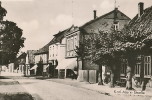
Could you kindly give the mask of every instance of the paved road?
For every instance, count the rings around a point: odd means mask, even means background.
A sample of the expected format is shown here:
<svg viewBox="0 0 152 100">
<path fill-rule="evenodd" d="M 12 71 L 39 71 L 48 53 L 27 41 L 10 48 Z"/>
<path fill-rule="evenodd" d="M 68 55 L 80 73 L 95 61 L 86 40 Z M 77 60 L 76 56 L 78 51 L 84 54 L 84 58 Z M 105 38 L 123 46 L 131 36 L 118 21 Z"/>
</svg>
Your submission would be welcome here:
<svg viewBox="0 0 152 100">
<path fill-rule="evenodd" d="M 50 81 L 45 80 L 29 79 L 16 79 L 26 90 L 34 96 L 36 100 L 113 100 L 111 99 L 116 100 L 150 100 L 150 97 L 141 97 L 143 98 L 136 96 L 138 97 L 132 96 L 134 97 L 128 96 L 119 96 L 121 95 L 114 96 L 110 96 L 103 94 L 98 93 L 98 92 L 85 89 L 63 84 Z"/>
<path fill-rule="evenodd" d="M 71 86 L 58 83 L 42 80 L 37 80 L 33 79 L 33 80 L 18 79 L 19 83 L 22 84 L 23 87 L 30 93 L 36 97 L 36 100 L 101 100 L 101 98 L 105 98 L 110 99 L 111 97 L 101 94 L 98 93 L 93 91 L 85 90 L 87 89 L 78 88 Z"/>
<path fill-rule="evenodd" d="M 150 97 L 131 96 L 124 96 L 118 95 L 114 96 L 110 96 L 103 94 L 102 94 L 98 92 L 89 90 L 82 88 L 77 87 L 55 82 L 46 80 L 42 80 L 29 78 L 29 79 L 27 78 L 11 76 L 11 77 L 8 78 L 12 78 L 14 80 L 19 82 L 24 89 L 35 97 L 35 100 L 150 100 Z"/>
</svg>

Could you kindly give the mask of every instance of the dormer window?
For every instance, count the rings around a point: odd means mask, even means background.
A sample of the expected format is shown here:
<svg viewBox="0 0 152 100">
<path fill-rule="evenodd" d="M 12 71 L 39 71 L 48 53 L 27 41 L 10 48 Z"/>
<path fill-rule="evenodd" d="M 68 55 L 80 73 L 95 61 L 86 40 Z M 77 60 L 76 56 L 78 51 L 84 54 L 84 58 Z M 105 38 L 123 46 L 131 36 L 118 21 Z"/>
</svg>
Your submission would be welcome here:
<svg viewBox="0 0 152 100">
<path fill-rule="evenodd" d="M 115 22 L 114 23 L 114 29 L 117 30 L 119 29 L 119 22 L 117 21 Z"/>
</svg>

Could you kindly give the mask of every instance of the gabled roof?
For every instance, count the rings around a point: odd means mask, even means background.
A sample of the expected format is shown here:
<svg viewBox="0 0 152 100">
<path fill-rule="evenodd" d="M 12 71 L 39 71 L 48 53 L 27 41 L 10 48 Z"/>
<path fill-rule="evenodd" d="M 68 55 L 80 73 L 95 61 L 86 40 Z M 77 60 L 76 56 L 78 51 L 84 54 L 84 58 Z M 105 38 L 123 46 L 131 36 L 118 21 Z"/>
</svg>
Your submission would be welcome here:
<svg viewBox="0 0 152 100">
<path fill-rule="evenodd" d="M 138 17 L 138 14 L 130 21 L 128 25 L 130 30 L 137 30 L 143 33 L 148 33 L 152 32 L 152 6 L 150 7 L 149 7 L 143 11 L 145 12 L 140 16 L 142 17 Z"/>
<path fill-rule="evenodd" d="M 24 52 L 18 56 L 17 59 L 25 58 L 27 54 Z"/>
<path fill-rule="evenodd" d="M 120 19 L 126 20 L 130 20 L 130 18 L 120 11 L 119 12 L 118 8 L 115 8 L 114 10 L 99 17 L 88 22 L 81 26 L 81 28 L 82 28 L 95 22 L 96 22 L 101 19 L 106 18 L 111 19 L 115 19 L 116 16 L 114 15 L 117 14 L 117 18 Z M 119 14 L 118 15 L 118 13 L 119 13 Z M 110 15 L 112 16 L 109 16 Z"/>
<path fill-rule="evenodd" d="M 24 52 L 18 56 L 15 61 L 15 63 L 21 64 L 25 63 L 26 59 L 25 61 L 26 57 L 26 55 L 28 55 Z M 20 60 L 23 59 L 25 60 Z"/>
<path fill-rule="evenodd" d="M 66 36 L 75 32 L 79 30 L 79 27 L 77 26 L 72 25 L 66 32 L 65 36 L 66 34 Z"/>
<path fill-rule="evenodd" d="M 45 53 L 43 54 L 48 53 L 49 49 L 49 46 L 53 44 L 58 43 L 58 42 L 61 43 L 61 41 L 64 37 L 65 34 L 68 29 L 67 29 L 65 30 L 64 30 L 60 32 L 60 31 L 56 34 L 55 34 L 53 39 L 47 44 L 43 47 L 38 50 L 35 54 L 36 55 Z"/>
</svg>

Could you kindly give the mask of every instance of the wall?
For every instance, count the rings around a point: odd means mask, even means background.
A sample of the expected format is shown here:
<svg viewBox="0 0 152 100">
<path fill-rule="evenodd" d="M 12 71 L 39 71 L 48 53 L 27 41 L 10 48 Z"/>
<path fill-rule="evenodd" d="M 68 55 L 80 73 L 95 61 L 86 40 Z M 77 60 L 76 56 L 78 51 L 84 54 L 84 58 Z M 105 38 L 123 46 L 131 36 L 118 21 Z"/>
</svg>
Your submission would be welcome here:
<svg viewBox="0 0 152 100">
<path fill-rule="evenodd" d="M 57 43 L 58 44 L 53 44 L 49 46 L 49 60 L 56 60 L 61 61 L 64 57 L 65 59 L 65 44 L 61 44 Z"/>
<path fill-rule="evenodd" d="M 38 54 L 40 55 L 35 55 L 35 63 L 39 63 L 39 61 L 43 61 L 43 63 L 47 63 L 47 54 Z"/>
<path fill-rule="evenodd" d="M 37 50 L 28 50 L 27 53 L 26 60 L 26 64 L 34 64 L 35 62 L 35 57 L 34 52 L 35 54 Z"/>
<path fill-rule="evenodd" d="M 84 31 L 87 33 L 99 33 L 99 31 L 110 32 L 111 32 L 112 27 L 114 27 L 114 12 L 112 13 L 107 15 L 101 18 L 97 19 L 91 23 L 87 25 L 86 24 L 83 28 L 83 32 Z M 123 13 L 118 12 L 117 14 L 118 18 L 117 17 L 118 25 L 118 30 L 120 31 L 130 20 L 129 18 L 122 14 Z M 94 64 L 90 63 L 92 62 L 88 60 L 89 61 L 85 60 L 84 63 L 84 70 L 98 70 L 98 66 Z M 81 34 L 85 34 L 83 33 L 81 32 Z"/>
<path fill-rule="evenodd" d="M 74 32 L 70 34 L 67 36 L 66 37 L 66 57 L 75 57 L 76 55 L 76 51 L 75 53 L 76 46 L 79 46 L 79 43 L 80 31 L 75 31 L 77 32 Z"/>
<path fill-rule="evenodd" d="M 111 29 L 113 25 L 114 19 L 103 19 L 99 20 L 95 22 L 90 25 L 89 25 L 84 28 L 87 33 L 92 33 L 92 31 L 96 33 L 98 33 L 100 29 L 100 31 L 102 31 L 109 32 Z M 118 20 L 119 22 L 119 30 L 121 30 L 124 26 L 124 25 L 128 23 L 128 20 Z"/>
</svg>

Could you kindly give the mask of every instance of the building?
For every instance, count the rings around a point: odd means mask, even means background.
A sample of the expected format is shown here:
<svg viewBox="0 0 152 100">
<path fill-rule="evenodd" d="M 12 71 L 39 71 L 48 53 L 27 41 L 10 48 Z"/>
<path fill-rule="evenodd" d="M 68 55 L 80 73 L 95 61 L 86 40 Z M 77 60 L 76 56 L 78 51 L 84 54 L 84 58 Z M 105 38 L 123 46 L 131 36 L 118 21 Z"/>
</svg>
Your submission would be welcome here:
<svg viewBox="0 0 152 100">
<path fill-rule="evenodd" d="M 143 40 L 143 42 L 147 45 L 151 46 L 152 35 L 152 16 L 151 18 L 152 14 L 152 6 L 147 8 L 144 11 L 144 3 L 140 2 L 138 5 L 138 14 L 131 20 L 127 26 L 129 27 L 129 30 L 133 30 L 137 32 L 141 32 L 144 35 L 148 37 Z M 143 78 L 148 80 L 148 85 L 146 86 L 151 86 L 152 88 L 152 82 L 149 80 L 152 79 L 152 56 L 151 47 L 148 50 L 147 48 L 143 54 L 139 54 L 139 55 L 136 60 L 135 70 L 134 70 L 135 72 L 134 73 L 137 80 L 140 85 L 140 80 L 142 76 Z M 127 63 L 125 62 L 121 67 L 122 71 L 121 69 L 121 75 L 119 76 L 126 76 L 126 71 Z"/>
<path fill-rule="evenodd" d="M 49 49 L 50 42 L 43 47 L 36 51 L 38 52 L 34 53 L 35 59 L 35 64 L 36 66 L 35 65 L 36 71 L 36 75 L 41 75 L 39 76 L 44 75 L 46 75 L 48 65 L 48 61 Z"/>
<path fill-rule="evenodd" d="M 35 57 L 34 53 L 38 52 L 36 51 L 38 50 L 27 50 L 27 51 L 26 55 L 27 53 L 26 60 L 26 75 L 30 75 L 34 74 L 35 76 L 36 72 L 36 68 L 35 61 Z M 35 65 L 35 66 L 34 67 L 34 65 Z"/>
<path fill-rule="evenodd" d="M 60 77 L 58 78 L 65 76 L 60 74 L 65 73 L 63 72 L 62 71 L 62 67 L 63 65 L 60 66 L 61 62 L 65 59 L 65 42 L 66 44 L 65 40 L 65 36 L 67 29 L 66 30 L 59 32 L 53 36 L 55 37 L 53 38 L 49 47 L 49 66 L 50 76 L 53 77 Z"/>
<path fill-rule="evenodd" d="M 116 8 L 114 10 L 110 12 L 99 17 L 96 16 L 96 11 L 94 11 L 94 19 L 86 23 L 80 27 L 73 26 L 67 33 L 66 36 L 66 59 L 75 59 L 75 61 L 77 64 L 76 68 L 73 68 L 78 71 L 77 69 L 81 70 L 99 70 L 99 67 L 96 65 L 91 63 L 90 59 L 77 59 L 77 55 L 75 51 L 76 50 L 76 46 L 80 47 L 80 43 L 83 43 L 83 39 L 87 36 L 88 36 L 87 34 L 95 33 L 99 33 L 99 31 L 103 31 L 109 33 L 107 32 L 111 32 L 111 29 L 114 28 L 114 29 L 119 31 L 124 28 L 124 27 L 130 20 L 130 18 Z M 88 74 L 87 71 L 86 72 L 86 74 Z M 79 76 L 81 77 L 81 73 Z M 87 78 L 86 80 L 88 80 Z"/>
<path fill-rule="evenodd" d="M 26 53 L 24 52 L 20 54 L 16 59 L 13 65 L 13 63 L 9 64 L 9 66 L 8 66 L 11 71 L 12 68 L 12 70 L 16 70 L 17 73 L 20 73 L 25 75 L 26 73 L 26 65 L 25 67 L 26 59 Z M 15 71 L 13 71 L 13 72 L 14 72 Z"/>
</svg>

